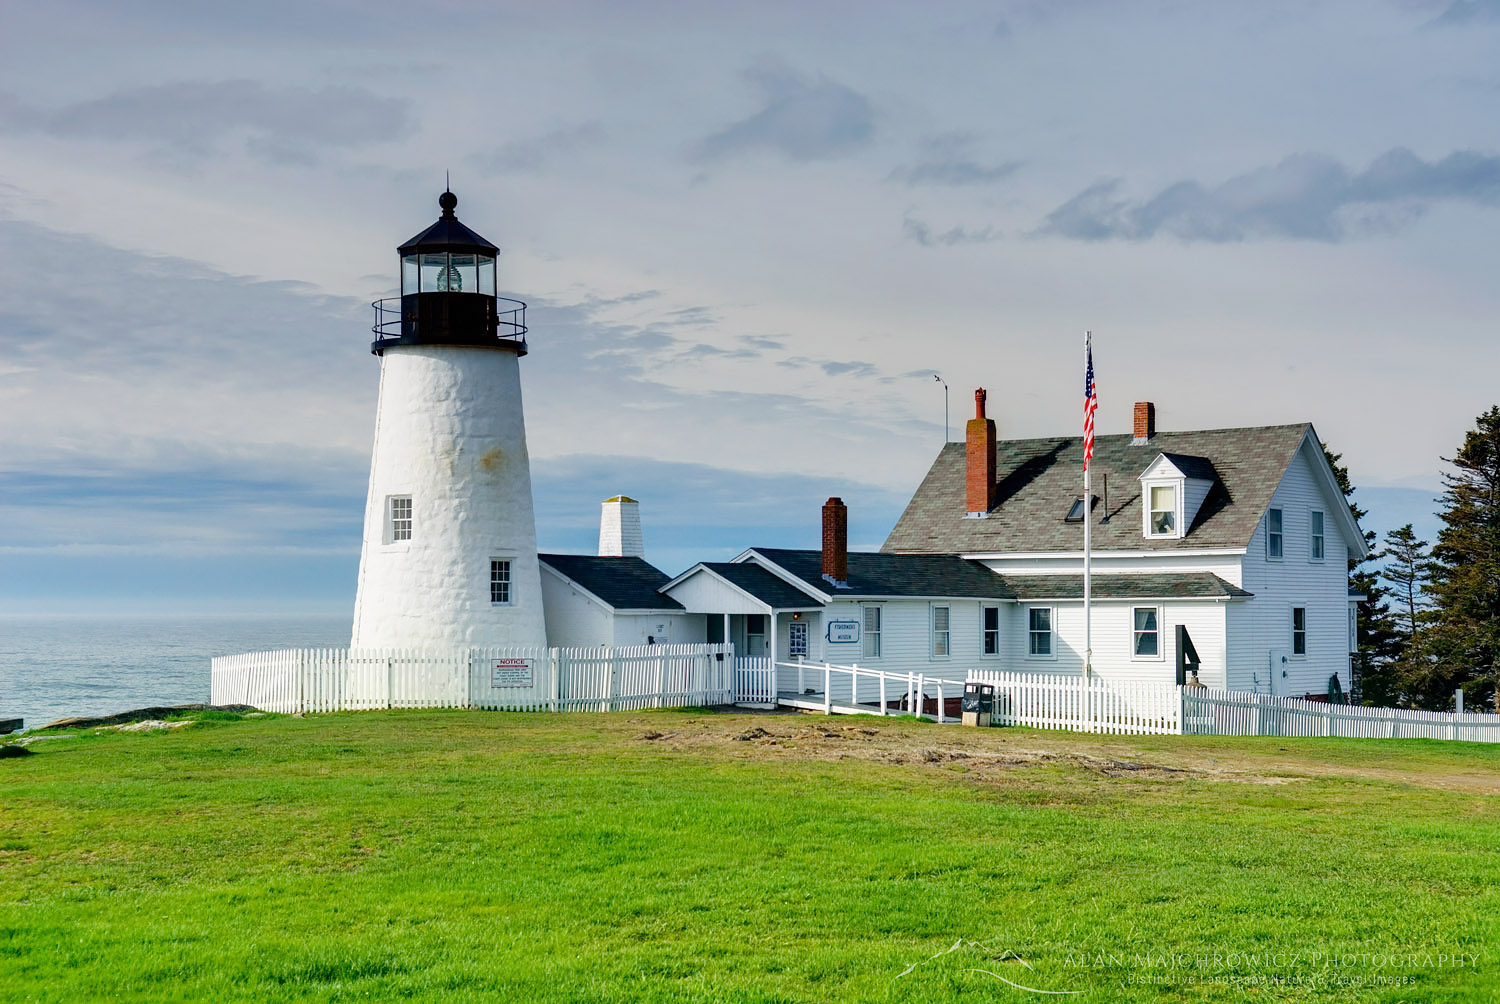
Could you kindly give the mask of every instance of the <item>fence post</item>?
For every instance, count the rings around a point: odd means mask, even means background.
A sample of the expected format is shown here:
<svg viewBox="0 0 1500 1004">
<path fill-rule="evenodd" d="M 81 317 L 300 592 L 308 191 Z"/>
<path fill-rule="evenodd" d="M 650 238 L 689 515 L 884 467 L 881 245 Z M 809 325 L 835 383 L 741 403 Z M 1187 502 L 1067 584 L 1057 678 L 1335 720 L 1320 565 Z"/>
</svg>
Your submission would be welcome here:
<svg viewBox="0 0 1500 1004">
<path fill-rule="evenodd" d="M 825 715 L 831 715 L 831 668 L 829 663 L 825 662 L 824 685 L 824 711 Z"/>
<path fill-rule="evenodd" d="M 655 707 L 660 708 L 664 706 L 666 681 L 665 666 L 665 657 L 658 655 L 656 662 L 656 700 Z"/>
<path fill-rule="evenodd" d="M 940 725 L 945 723 L 944 695 L 943 682 L 940 678 L 937 682 L 937 721 Z"/>
<path fill-rule="evenodd" d="M 886 673 L 882 670 L 879 675 L 879 687 L 880 711 L 882 718 L 888 714 L 887 705 Z"/>
<path fill-rule="evenodd" d="M 923 715 L 923 709 L 925 705 L 925 674 L 918 673 L 917 678 L 917 694 L 916 713 L 919 720 Z"/>
<path fill-rule="evenodd" d="M 797 693 L 800 698 L 805 693 L 804 668 L 804 657 L 799 655 L 797 659 Z M 771 661 L 773 680 L 775 672 L 775 664 L 774 657 Z"/>
</svg>

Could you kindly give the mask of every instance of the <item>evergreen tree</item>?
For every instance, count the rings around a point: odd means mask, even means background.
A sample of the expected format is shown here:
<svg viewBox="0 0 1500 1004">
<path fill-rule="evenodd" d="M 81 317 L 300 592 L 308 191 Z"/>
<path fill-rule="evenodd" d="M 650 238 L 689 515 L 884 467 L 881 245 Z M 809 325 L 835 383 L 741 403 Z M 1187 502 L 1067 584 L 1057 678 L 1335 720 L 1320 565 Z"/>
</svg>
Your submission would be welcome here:
<svg viewBox="0 0 1500 1004">
<path fill-rule="evenodd" d="M 1388 594 L 1372 564 L 1376 559 L 1376 533 L 1371 530 L 1363 530 L 1368 552 L 1367 558 L 1349 558 L 1349 584 L 1352 591 L 1367 597 L 1358 603 L 1356 644 L 1357 650 L 1352 661 L 1358 675 L 1352 684 L 1354 696 L 1363 703 L 1383 706 L 1395 703 L 1397 692 L 1391 671 L 1402 653 L 1402 640 L 1388 605 Z M 1356 523 L 1361 521 L 1368 513 L 1351 498 L 1356 489 L 1350 481 L 1347 468 L 1341 464 L 1341 454 L 1332 453 L 1325 442 L 1323 450 Z"/>
<path fill-rule="evenodd" d="M 1445 487 L 1440 515 L 1444 523 L 1434 549 L 1429 590 L 1433 598 L 1432 625 L 1425 633 L 1425 647 L 1432 657 L 1434 678 L 1427 681 L 1429 706 L 1446 706 L 1446 696 L 1432 692 L 1434 687 L 1464 686 L 1466 695 L 1477 701 L 1492 700 L 1500 712 L 1500 688 L 1496 687 L 1497 662 L 1500 658 L 1500 407 L 1493 407 L 1478 417 L 1455 456 L 1446 459 L 1454 471 L 1444 474 Z"/>
<path fill-rule="evenodd" d="M 1428 604 L 1422 590 L 1431 578 L 1431 561 L 1428 553 L 1429 543 L 1416 537 L 1411 522 L 1385 535 L 1386 548 L 1378 556 L 1389 559 L 1378 575 L 1390 586 L 1397 600 L 1404 609 L 1404 624 L 1407 641 L 1417 637 L 1419 612 Z"/>
</svg>

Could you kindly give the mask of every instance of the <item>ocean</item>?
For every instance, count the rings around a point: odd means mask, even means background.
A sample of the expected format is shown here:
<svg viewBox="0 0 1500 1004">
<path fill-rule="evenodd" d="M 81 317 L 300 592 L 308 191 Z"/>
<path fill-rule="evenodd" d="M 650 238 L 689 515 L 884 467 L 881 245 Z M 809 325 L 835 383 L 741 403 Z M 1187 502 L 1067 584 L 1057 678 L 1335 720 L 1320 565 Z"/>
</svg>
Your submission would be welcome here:
<svg viewBox="0 0 1500 1004">
<path fill-rule="evenodd" d="M 0 616 L 0 718 L 24 717 L 27 730 L 65 716 L 109 714 L 143 707 L 209 701 L 211 656 L 283 648 L 348 646 L 350 616 L 203 616 L 166 617 Z"/>
</svg>

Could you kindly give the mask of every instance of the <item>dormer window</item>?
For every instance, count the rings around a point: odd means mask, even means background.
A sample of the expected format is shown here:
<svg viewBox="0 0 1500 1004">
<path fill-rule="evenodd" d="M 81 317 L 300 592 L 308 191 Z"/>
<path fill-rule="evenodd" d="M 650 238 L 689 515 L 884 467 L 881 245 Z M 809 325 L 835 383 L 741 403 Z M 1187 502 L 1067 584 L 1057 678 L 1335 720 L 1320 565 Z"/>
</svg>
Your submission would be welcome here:
<svg viewBox="0 0 1500 1004">
<path fill-rule="evenodd" d="M 1140 478 L 1141 487 L 1143 536 L 1149 539 L 1181 539 L 1188 534 L 1218 479 L 1211 462 L 1208 458 L 1163 452 L 1147 468 Z"/>
<path fill-rule="evenodd" d="M 1148 536 L 1177 537 L 1177 488 L 1173 485 L 1154 485 L 1149 488 L 1150 510 L 1148 520 Z"/>
</svg>

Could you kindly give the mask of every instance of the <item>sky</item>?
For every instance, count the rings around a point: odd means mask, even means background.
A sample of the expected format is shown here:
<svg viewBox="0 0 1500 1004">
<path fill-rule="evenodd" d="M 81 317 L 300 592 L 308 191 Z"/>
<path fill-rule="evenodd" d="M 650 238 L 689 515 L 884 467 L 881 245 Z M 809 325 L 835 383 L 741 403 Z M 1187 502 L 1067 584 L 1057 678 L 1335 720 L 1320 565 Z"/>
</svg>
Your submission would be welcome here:
<svg viewBox="0 0 1500 1004">
<path fill-rule="evenodd" d="M 1500 349 L 1500 0 L 1360 0 L 1356 2 L 646 3 L 330 0 L 53 2 L 0 8 L 0 538 L 0 612 L 351 611 L 380 364 L 369 352 L 370 300 L 395 292 L 398 244 L 432 223 L 447 171 L 464 221 L 501 247 L 501 291 L 529 302 L 531 353 L 521 362 L 540 547 L 591 552 L 602 498 L 623 492 L 641 500 L 648 558 L 670 573 L 753 546 L 817 546 L 820 503 L 834 493 L 850 504 L 851 547 L 877 549 L 943 442 L 945 379 L 956 439 L 982 385 L 1003 437 L 1079 434 L 1082 331 L 1093 330 L 1102 433 L 1128 432 L 1134 400 L 1153 400 L 1163 430 L 1309 422 L 1346 463 L 1378 533 L 1409 521 L 1431 538 L 1443 460 L 1496 400 Z"/>
</svg>

